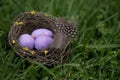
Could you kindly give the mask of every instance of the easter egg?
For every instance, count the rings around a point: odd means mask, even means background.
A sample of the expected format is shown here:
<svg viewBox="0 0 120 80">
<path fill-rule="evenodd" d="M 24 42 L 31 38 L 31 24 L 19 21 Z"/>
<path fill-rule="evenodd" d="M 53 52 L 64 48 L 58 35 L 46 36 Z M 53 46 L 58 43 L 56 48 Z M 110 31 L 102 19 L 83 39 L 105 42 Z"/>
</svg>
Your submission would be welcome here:
<svg viewBox="0 0 120 80">
<path fill-rule="evenodd" d="M 34 30 L 31 34 L 33 38 L 34 36 L 35 39 L 40 36 L 47 36 L 52 37 L 53 36 L 53 32 L 47 29 L 42 28 Z"/>
<path fill-rule="evenodd" d="M 31 35 L 27 34 L 23 34 L 19 37 L 18 41 L 19 39 L 19 44 L 23 47 L 28 47 L 26 48 L 33 49 L 34 48 L 34 44 L 35 40 L 34 39 Z"/>
<path fill-rule="evenodd" d="M 54 40 L 50 37 L 46 36 L 42 36 L 38 37 L 35 41 L 35 48 L 38 50 L 43 50 L 48 48 L 52 45 L 53 41 Z"/>
</svg>

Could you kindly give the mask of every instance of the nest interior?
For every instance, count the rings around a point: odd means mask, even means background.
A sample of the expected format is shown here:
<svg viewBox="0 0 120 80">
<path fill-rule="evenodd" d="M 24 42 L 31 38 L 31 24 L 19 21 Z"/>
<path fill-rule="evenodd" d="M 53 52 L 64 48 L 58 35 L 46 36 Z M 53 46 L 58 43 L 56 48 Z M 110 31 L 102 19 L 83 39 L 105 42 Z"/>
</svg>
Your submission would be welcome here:
<svg viewBox="0 0 120 80">
<path fill-rule="evenodd" d="M 53 65 L 61 63 L 65 62 L 64 61 L 65 58 L 66 60 L 66 55 L 70 54 L 69 53 L 69 50 L 68 45 L 70 42 L 72 37 L 73 37 L 77 34 L 77 30 L 72 23 L 66 22 L 68 21 L 58 19 L 51 16 L 49 16 L 45 13 L 40 12 L 36 12 L 33 14 L 30 12 L 25 12 L 21 14 L 20 14 L 15 18 L 15 22 L 11 28 L 9 32 L 8 38 L 9 42 L 9 43 L 11 46 L 20 57 L 25 58 L 29 61 L 38 62 L 40 62 L 47 65 Z M 20 35 L 26 33 L 31 34 L 31 32 L 39 28 L 45 28 L 50 30 L 54 33 L 53 40 L 54 38 L 54 42 L 52 46 L 47 49 L 48 53 L 46 54 L 44 54 L 44 50 L 40 51 L 36 50 L 24 50 L 19 44 L 18 39 Z M 32 54 L 33 53 L 35 54 Z"/>
</svg>

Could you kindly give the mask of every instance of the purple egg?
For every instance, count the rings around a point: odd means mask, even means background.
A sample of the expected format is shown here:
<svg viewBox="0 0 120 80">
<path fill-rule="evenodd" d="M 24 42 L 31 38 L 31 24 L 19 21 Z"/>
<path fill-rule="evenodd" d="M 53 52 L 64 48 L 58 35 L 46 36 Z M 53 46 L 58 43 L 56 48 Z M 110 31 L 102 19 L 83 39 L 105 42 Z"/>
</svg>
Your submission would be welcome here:
<svg viewBox="0 0 120 80">
<path fill-rule="evenodd" d="M 47 36 L 52 37 L 53 36 L 53 32 L 47 29 L 41 28 L 42 29 L 37 29 L 32 32 L 31 34 L 35 39 L 40 36 Z"/>
<path fill-rule="evenodd" d="M 31 35 L 27 34 L 22 34 L 19 38 L 19 43 L 22 47 L 26 47 L 30 49 L 33 49 L 34 47 L 34 43 L 35 41 Z"/>
<path fill-rule="evenodd" d="M 46 36 L 42 36 L 38 37 L 35 41 L 35 48 L 38 50 L 43 50 L 48 48 L 52 45 L 53 41 L 54 40 L 50 37 Z"/>
</svg>

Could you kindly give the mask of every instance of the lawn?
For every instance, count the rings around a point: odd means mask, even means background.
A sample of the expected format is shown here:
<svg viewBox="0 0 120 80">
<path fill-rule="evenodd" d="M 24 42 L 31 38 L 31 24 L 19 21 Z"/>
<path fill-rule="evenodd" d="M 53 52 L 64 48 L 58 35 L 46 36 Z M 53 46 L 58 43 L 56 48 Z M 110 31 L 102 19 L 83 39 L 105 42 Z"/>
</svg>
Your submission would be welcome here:
<svg viewBox="0 0 120 80">
<path fill-rule="evenodd" d="M 0 0 L 0 80 L 120 80 L 120 8 L 120 1 L 118 0 Z M 47 67 L 39 63 L 36 65 L 33 63 L 29 63 L 24 59 L 18 57 L 9 45 L 8 42 L 8 33 L 12 24 L 13 24 L 15 16 L 23 12 L 27 11 L 31 11 L 33 10 L 38 11 L 45 12 L 52 15 L 56 17 L 62 17 L 75 21 L 79 30 L 79 34 L 77 38 L 75 38 L 71 44 L 71 56 L 68 62 L 68 63 L 63 64 L 52 67 Z"/>
</svg>

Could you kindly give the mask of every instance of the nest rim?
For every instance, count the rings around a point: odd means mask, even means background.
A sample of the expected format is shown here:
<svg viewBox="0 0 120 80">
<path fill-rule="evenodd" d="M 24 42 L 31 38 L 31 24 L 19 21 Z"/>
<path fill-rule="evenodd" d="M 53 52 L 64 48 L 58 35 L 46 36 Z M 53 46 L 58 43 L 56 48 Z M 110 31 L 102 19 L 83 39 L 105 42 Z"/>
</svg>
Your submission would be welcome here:
<svg viewBox="0 0 120 80">
<path fill-rule="evenodd" d="M 44 51 L 40 51 L 38 52 L 42 54 L 42 56 L 41 56 L 37 54 L 36 53 L 37 53 L 34 49 L 34 51 L 32 50 L 25 50 L 27 51 L 21 50 L 24 48 L 22 47 L 17 43 L 19 43 L 15 36 L 15 34 L 13 35 L 16 25 L 18 26 L 18 30 L 18 32 L 20 28 L 19 27 L 23 26 L 25 24 L 24 21 L 25 23 L 24 19 L 22 22 L 21 18 L 22 20 L 21 16 L 24 17 L 21 15 L 26 14 L 28 14 L 32 16 L 37 15 L 41 15 L 44 19 L 48 21 L 49 25 L 50 26 L 54 26 L 52 25 L 56 26 L 55 25 L 56 18 L 51 17 L 53 18 L 50 17 L 52 16 L 49 16 L 45 13 L 39 12 L 35 12 L 34 14 L 30 12 L 26 12 L 19 14 L 14 20 L 16 21 L 12 26 L 9 32 L 8 36 L 8 40 L 10 45 L 17 54 L 22 58 L 24 58 L 30 62 L 38 62 L 42 63 L 46 65 L 55 65 L 63 63 L 63 61 L 64 60 L 60 59 L 65 57 L 62 57 L 67 55 L 65 53 L 69 54 L 68 53 L 69 50 L 67 46 L 66 51 L 65 49 L 63 53 L 63 49 L 57 49 L 51 48 L 52 51 L 52 49 L 57 52 L 58 51 L 62 52 L 59 54 L 60 58 L 59 56 L 58 60 L 46 58 L 46 55 L 44 53 Z M 54 30 L 50 29 L 53 33 L 55 33 Z M 28 54 L 32 52 L 36 54 Z M 51 56 L 49 55 L 47 55 L 47 56 Z M 49 48 L 48 51 L 50 50 Z M 47 29 L 49 29 L 48 27 Z M 49 53 L 51 53 L 50 51 Z M 42 62 L 41 60 L 42 58 Z M 18 22 L 20 23 L 17 23 Z M 18 39 L 18 36 L 17 37 Z"/>
</svg>

